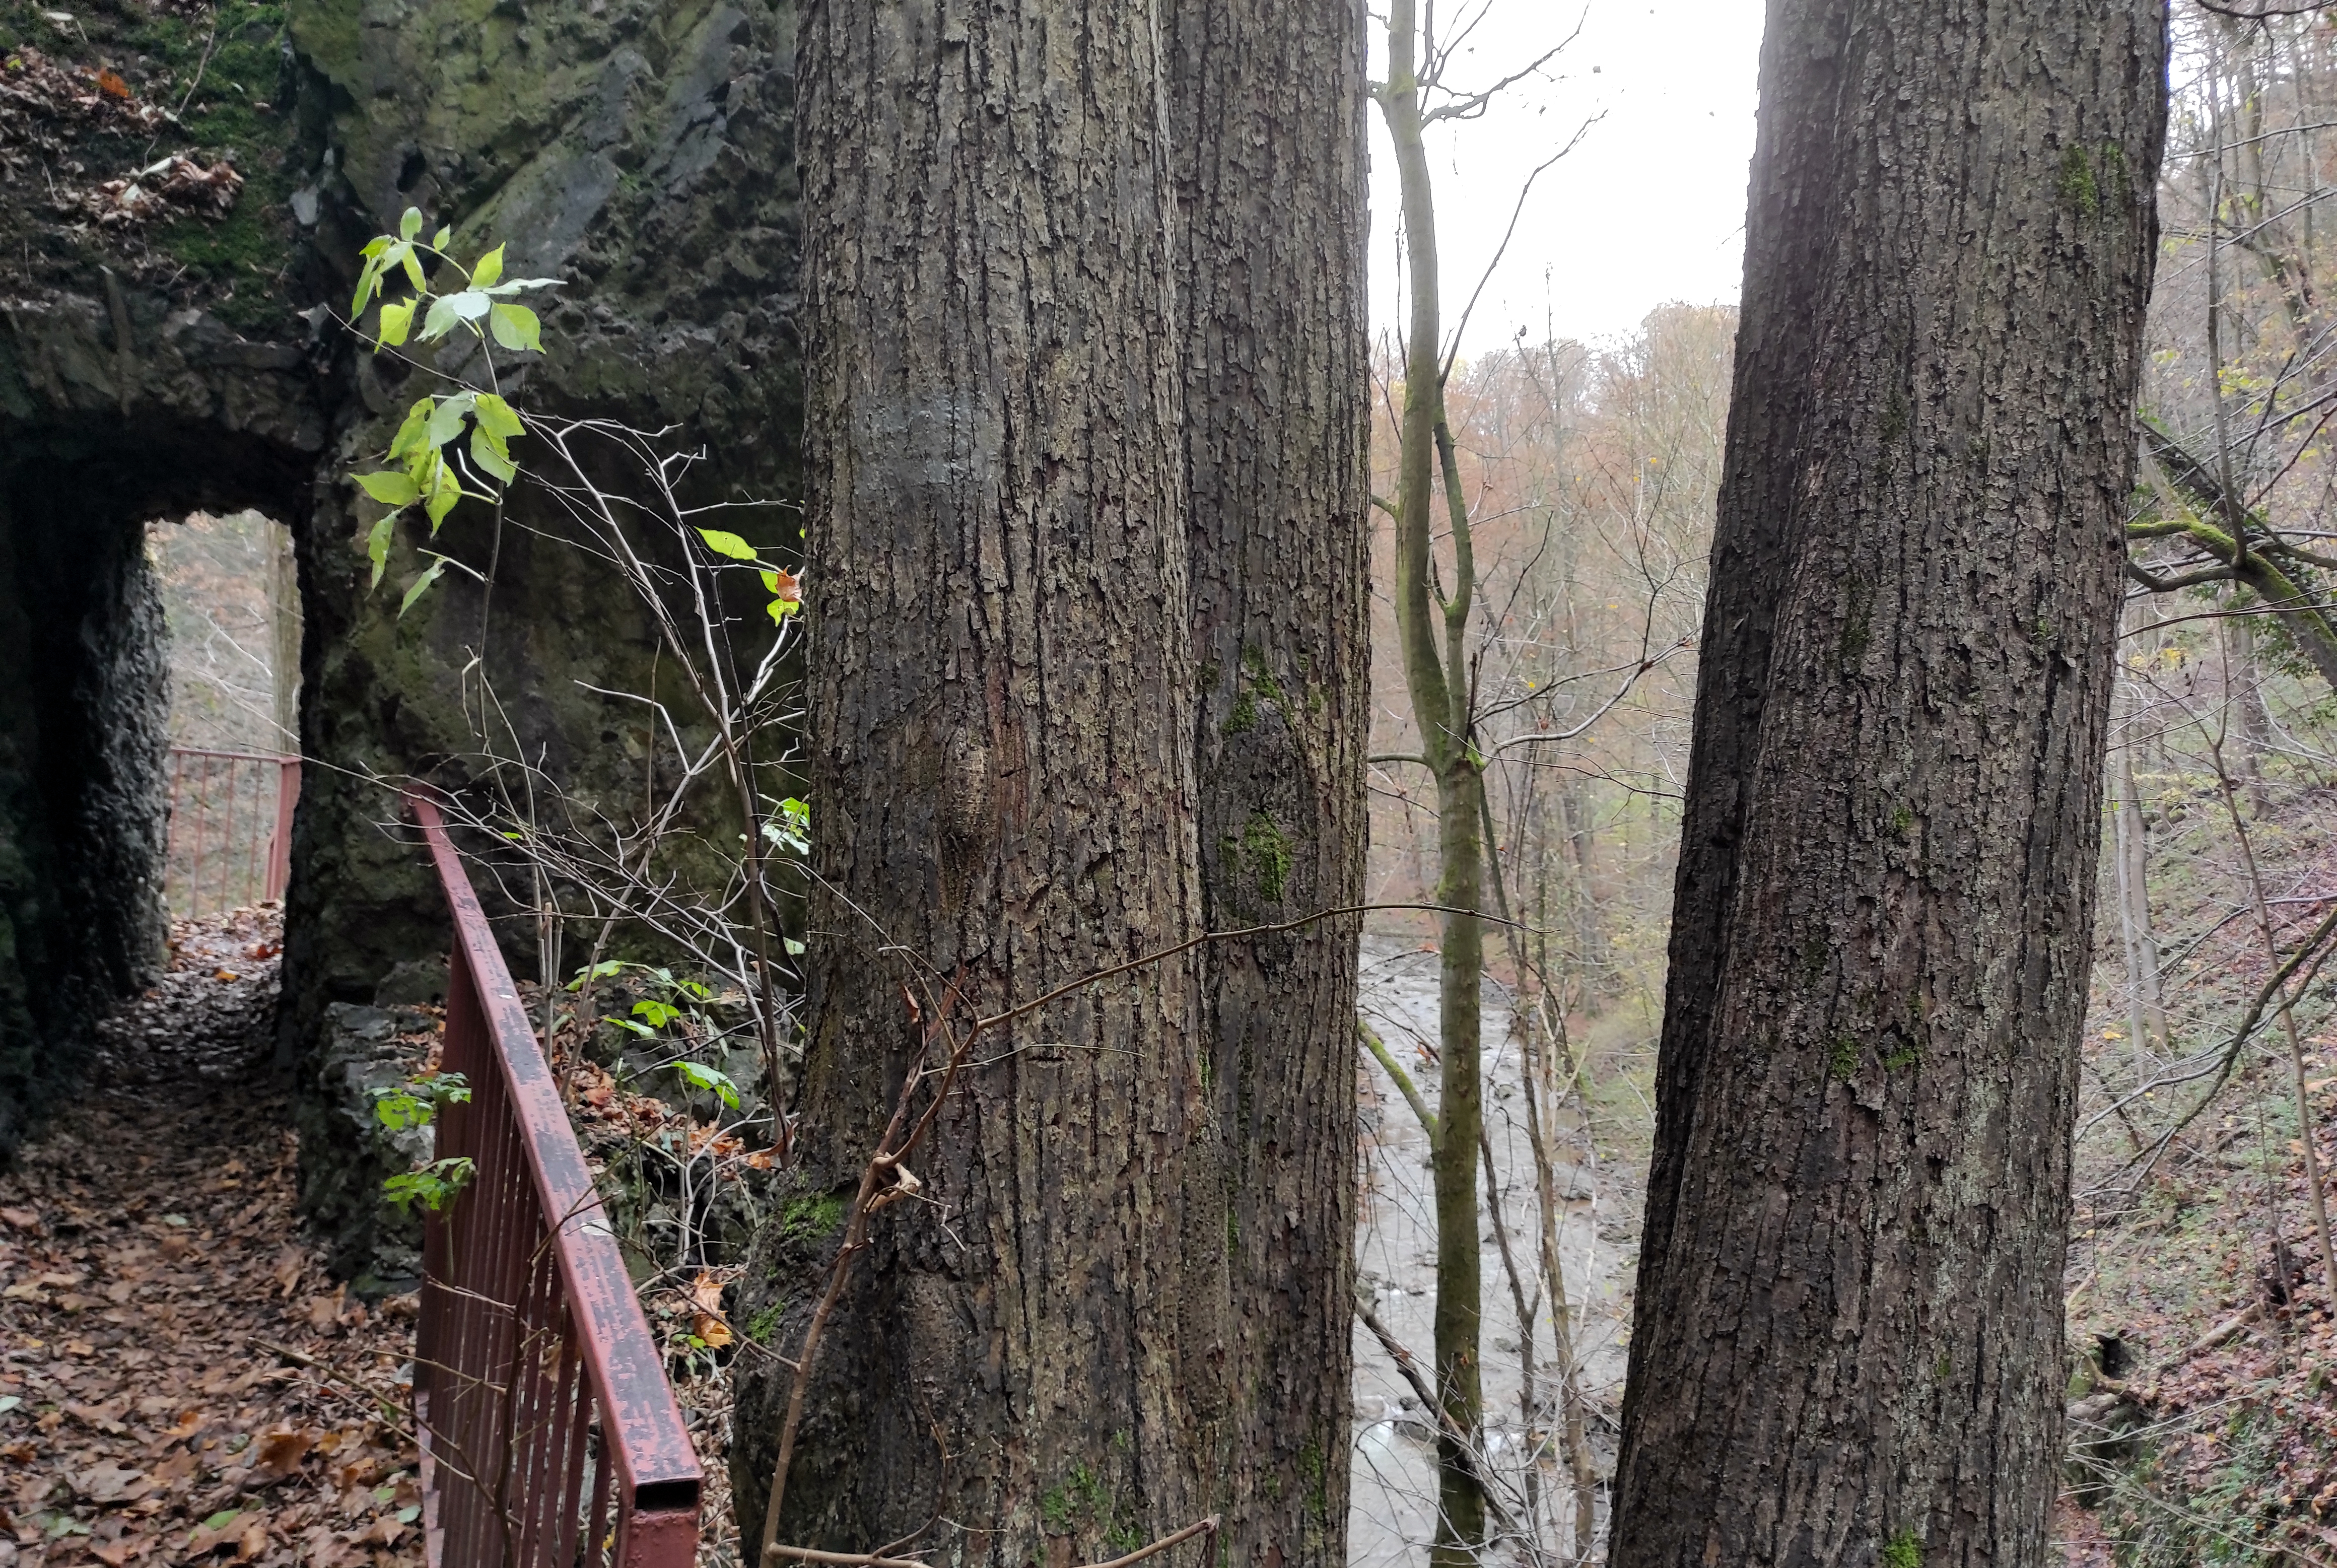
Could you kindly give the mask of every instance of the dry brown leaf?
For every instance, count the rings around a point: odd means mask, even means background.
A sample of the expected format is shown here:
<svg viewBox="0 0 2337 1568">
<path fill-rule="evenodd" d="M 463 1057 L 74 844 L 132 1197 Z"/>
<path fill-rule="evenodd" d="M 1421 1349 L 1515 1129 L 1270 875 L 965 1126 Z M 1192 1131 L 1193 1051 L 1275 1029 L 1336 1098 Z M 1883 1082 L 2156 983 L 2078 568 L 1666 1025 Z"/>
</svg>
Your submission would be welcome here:
<svg viewBox="0 0 2337 1568">
<path fill-rule="evenodd" d="M 271 1479 L 281 1479 L 301 1465 L 315 1444 L 318 1435 L 313 1428 L 278 1427 L 268 1432 L 258 1442 L 254 1467 Z"/>
<path fill-rule="evenodd" d="M 104 1504 L 134 1499 L 151 1488 L 152 1484 L 142 1471 L 122 1468 L 108 1461 L 75 1475 L 72 1479 L 75 1491 L 93 1502 Z"/>
</svg>

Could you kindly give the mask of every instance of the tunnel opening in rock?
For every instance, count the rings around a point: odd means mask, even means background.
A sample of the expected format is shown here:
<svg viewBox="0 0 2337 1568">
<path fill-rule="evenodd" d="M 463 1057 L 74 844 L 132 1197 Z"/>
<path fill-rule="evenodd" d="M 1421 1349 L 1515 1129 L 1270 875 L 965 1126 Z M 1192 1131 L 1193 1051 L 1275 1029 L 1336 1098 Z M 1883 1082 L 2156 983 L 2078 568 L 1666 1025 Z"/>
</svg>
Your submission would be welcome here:
<svg viewBox="0 0 2337 1568">
<path fill-rule="evenodd" d="M 170 631 L 161 573 L 148 541 L 152 518 L 232 514 L 251 507 L 298 521 L 311 461 L 270 442 L 210 426 L 95 421 L 0 428 L 0 664 L 17 677 L 0 685 L 0 1153 L 4 1153 L 85 1080 L 101 1020 L 153 982 L 167 952 L 171 760 Z"/>
</svg>

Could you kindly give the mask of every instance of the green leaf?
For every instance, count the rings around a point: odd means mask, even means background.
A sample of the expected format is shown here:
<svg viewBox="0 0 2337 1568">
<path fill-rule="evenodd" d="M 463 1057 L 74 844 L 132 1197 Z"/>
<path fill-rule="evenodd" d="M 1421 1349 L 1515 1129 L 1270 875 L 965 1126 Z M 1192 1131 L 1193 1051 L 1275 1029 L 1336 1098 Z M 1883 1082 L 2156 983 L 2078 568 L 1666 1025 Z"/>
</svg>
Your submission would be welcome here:
<svg viewBox="0 0 2337 1568">
<path fill-rule="evenodd" d="M 611 1017 L 603 1021 L 626 1029 L 643 1038 L 655 1038 L 655 1031 L 647 1025 L 636 1022 L 628 1018 Z"/>
<path fill-rule="evenodd" d="M 475 466 L 506 485 L 515 479 L 517 472 L 501 441 L 482 426 L 474 427 L 469 445 L 470 458 Z"/>
<path fill-rule="evenodd" d="M 489 318 L 489 327 L 497 343 L 513 351 L 542 352 L 539 319 L 533 311 L 525 307 L 498 301 L 494 304 Z"/>
<path fill-rule="evenodd" d="M 684 1061 L 674 1063 L 676 1072 L 695 1088 L 714 1091 L 728 1109 L 738 1109 L 740 1102 L 734 1081 L 724 1073 L 696 1063 Z"/>
<path fill-rule="evenodd" d="M 475 1174 L 475 1167 L 469 1158 L 457 1157 L 435 1161 L 416 1171 L 391 1176 L 383 1184 L 384 1196 L 394 1205 L 406 1210 L 417 1201 L 434 1213 L 441 1209 L 445 1202 L 467 1186 Z"/>
<path fill-rule="evenodd" d="M 482 392 L 474 396 L 474 411 L 481 426 L 497 437 L 504 439 L 523 434 L 525 426 L 515 412 L 504 399 L 494 394 Z"/>
<path fill-rule="evenodd" d="M 496 283 L 501 279 L 505 248 L 500 244 L 480 258 L 472 270 L 471 284 L 474 289 L 484 289 Z"/>
<path fill-rule="evenodd" d="M 474 289 L 465 289 L 445 298 L 455 316 L 465 320 L 475 320 L 487 316 L 494 303 L 486 295 Z"/>
<path fill-rule="evenodd" d="M 797 939 L 783 937 L 783 945 L 789 956 L 802 956 L 807 949 L 806 944 Z"/>
<path fill-rule="evenodd" d="M 475 402 L 475 394 L 464 391 L 440 400 L 428 419 L 427 436 L 430 446 L 443 447 L 461 433 L 464 418 L 469 415 Z"/>
<path fill-rule="evenodd" d="M 424 220 L 417 207 L 409 207 L 401 217 L 399 233 L 402 240 L 411 241 L 420 233 Z"/>
<path fill-rule="evenodd" d="M 351 309 L 352 318 L 360 315 L 372 297 L 382 272 L 382 264 L 369 245 L 367 261 L 361 270 Z"/>
<path fill-rule="evenodd" d="M 360 254 L 369 260 L 378 259 L 392 242 L 391 239 L 386 235 L 375 237 L 361 248 Z"/>
<path fill-rule="evenodd" d="M 424 505 L 434 536 L 446 515 L 459 501 L 462 494 L 459 484 L 442 462 L 434 474 L 434 485 Z"/>
<path fill-rule="evenodd" d="M 632 1015 L 645 1020 L 651 1028 L 661 1028 L 680 1016 L 680 1010 L 670 1004 L 651 999 L 643 999 L 635 1003 L 631 1009 Z"/>
<path fill-rule="evenodd" d="M 354 475 L 355 481 L 375 500 L 394 507 L 405 507 L 420 499 L 420 492 L 408 475 L 395 471 Z"/>
<path fill-rule="evenodd" d="M 382 346 L 399 346 L 407 341 L 416 302 L 409 300 L 399 304 L 386 303 L 381 307 L 376 352 Z"/>
<path fill-rule="evenodd" d="M 390 461 L 410 456 L 427 446 L 426 435 L 428 421 L 435 404 L 435 398 L 425 397 L 414 404 L 392 442 L 388 454 Z"/>
<path fill-rule="evenodd" d="M 201 1522 L 200 1528 L 216 1531 L 240 1516 L 242 1511 L 239 1509 L 229 1509 L 214 1513 Z"/>
<path fill-rule="evenodd" d="M 783 625 L 788 617 L 799 612 L 801 605 L 800 600 L 773 600 L 767 606 L 768 612 L 775 623 Z"/>
<path fill-rule="evenodd" d="M 409 588 L 401 602 L 398 612 L 399 619 L 418 602 L 442 573 L 447 563 L 444 556 L 435 556 L 430 564 Z"/>
<path fill-rule="evenodd" d="M 732 559 L 752 562 L 756 559 L 756 551 L 738 535 L 726 531 L 701 528 L 697 530 L 709 548 L 719 554 Z"/>
<path fill-rule="evenodd" d="M 421 336 L 424 341 L 431 341 L 443 337 L 452 330 L 461 319 L 454 309 L 453 297 L 443 296 L 434 299 L 426 317 Z"/>
<path fill-rule="evenodd" d="M 367 553 L 372 566 L 369 592 L 377 588 L 385 573 L 396 513 L 385 514 L 373 524 L 367 537 Z"/>
<path fill-rule="evenodd" d="M 432 242 L 433 248 L 442 251 L 449 245 L 453 237 L 452 226 L 442 226 L 434 238 Z"/>
<path fill-rule="evenodd" d="M 566 988 L 572 992 L 579 990 L 588 979 L 603 978 L 621 973 L 626 966 L 623 961 L 611 959 L 603 961 L 579 971 L 575 977 Z"/>
</svg>

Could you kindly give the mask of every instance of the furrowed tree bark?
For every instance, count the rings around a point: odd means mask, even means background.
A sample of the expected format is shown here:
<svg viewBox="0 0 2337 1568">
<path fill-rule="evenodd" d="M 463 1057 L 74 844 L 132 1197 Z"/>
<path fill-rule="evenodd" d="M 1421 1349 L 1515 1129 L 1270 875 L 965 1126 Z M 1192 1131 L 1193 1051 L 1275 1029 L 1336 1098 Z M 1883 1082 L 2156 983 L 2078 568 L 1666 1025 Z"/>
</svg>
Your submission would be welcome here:
<svg viewBox="0 0 2337 1568">
<path fill-rule="evenodd" d="M 748 1289 L 778 1313 L 773 1348 L 798 1347 L 852 1191 L 915 1054 L 907 994 L 956 1027 L 1198 932 L 1190 638 L 1168 83 L 1152 10 L 1097 0 L 919 0 L 873 7 L 826 0 L 805 5 L 799 40 L 804 195 L 814 892 L 802 1132 L 807 1188 L 764 1235 Z M 1207 1084 L 1195 956 L 1189 953 L 1082 989 L 984 1038 L 914 1164 L 923 1192 L 881 1211 L 821 1348 L 778 1527 L 782 1543 L 863 1553 L 908 1541 L 964 1564 L 1098 1562 L 1168 1534 L 1208 1512 L 1207 1428 L 1225 1404 L 1226 1235 L 1195 1236 L 1188 1215 L 1226 1197 Z M 738 1496 L 755 1540 L 790 1373 L 767 1367 L 739 1410 Z"/>
<path fill-rule="evenodd" d="M 2165 15 L 2157 1 L 1774 0 L 1769 10 L 1736 383 L 1699 681 L 1611 1560 L 1619 1568 L 1726 1564 L 2041 1564 L 2060 1448 L 2069 1154 L 2090 935 L 2139 336 L 2156 236 L 2152 195 L 2164 135 Z"/>
<path fill-rule="evenodd" d="M 1190 588 L 1198 698 L 1194 719 L 1204 911 L 1212 930 L 1258 925 L 1363 902 L 1368 685 L 1364 10 L 1349 0 L 1197 0 L 1173 9 L 1173 132 L 1179 173 Z M 1360 917 L 1345 916 L 1301 931 L 1209 946 L 1201 953 L 1208 1095 L 1225 1160 L 1224 1184 L 1188 1215 L 1188 1257 L 1226 1259 L 1235 1312 L 1216 1332 L 1229 1357 L 1212 1455 L 1220 1467 L 1226 1563 L 1345 1568 L 1352 1370 L 1356 947 Z"/>
</svg>

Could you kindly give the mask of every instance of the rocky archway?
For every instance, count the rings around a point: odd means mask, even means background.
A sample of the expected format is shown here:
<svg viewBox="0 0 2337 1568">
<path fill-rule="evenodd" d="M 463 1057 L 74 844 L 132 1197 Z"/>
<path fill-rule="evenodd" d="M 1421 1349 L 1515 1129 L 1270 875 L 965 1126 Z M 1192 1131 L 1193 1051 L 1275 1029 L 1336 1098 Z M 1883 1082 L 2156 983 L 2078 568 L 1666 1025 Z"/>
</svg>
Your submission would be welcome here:
<svg viewBox="0 0 2337 1568">
<path fill-rule="evenodd" d="M 432 366 L 401 368 L 359 353 L 343 322 L 358 247 L 410 204 L 456 228 L 459 247 L 507 240 L 514 269 L 567 280 L 546 320 L 552 353 L 524 377 L 538 406 L 617 415 L 707 453 L 692 482 L 709 499 L 789 496 L 795 471 L 793 7 L 784 0 L 596 0 L 589 6 L 478 8 L 447 0 L 93 0 L 72 12 L 0 10 L 0 232 L 23 239 L 0 259 L 0 1150 L 75 1083 L 92 1018 L 144 981 L 160 940 L 159 618 L 137 544 L 153 515 L 254 505 L 293 526 L 305 613 L 301 750 L 310 761 L 294 838 L 279 1061 L 299 1079 L 328 1006 L 368 1002 L 400 963 L 444 951 L 443 916 L 413 853 L 381 830 L 393 810 L 372 776 L 426 769 L 468 749 L 461 684 L 475 656 L 506 692 L 520 740 L 587 789 L 623 775 L 631 714 L 585 690 L 639 688 L 650 643 L 620 594 L 595 592 L 587 565 L 538 536 L 522 503 L 495 539 L 491 520 L 457 512 L 435 546 L 495 573 L 491 617 L 476 587 L 451 577 L 406 619 L 396 614 L 411 540 L 380 594 L 367 592 L 365 503 L 343 477 L 354 459 L 378 449 Z M 321 1223 L 348 1223 L 321 1149 L 309 1194 Z M 771 536 L 787 524 L 777 512 L 747 527 Z"/>
</svg>

